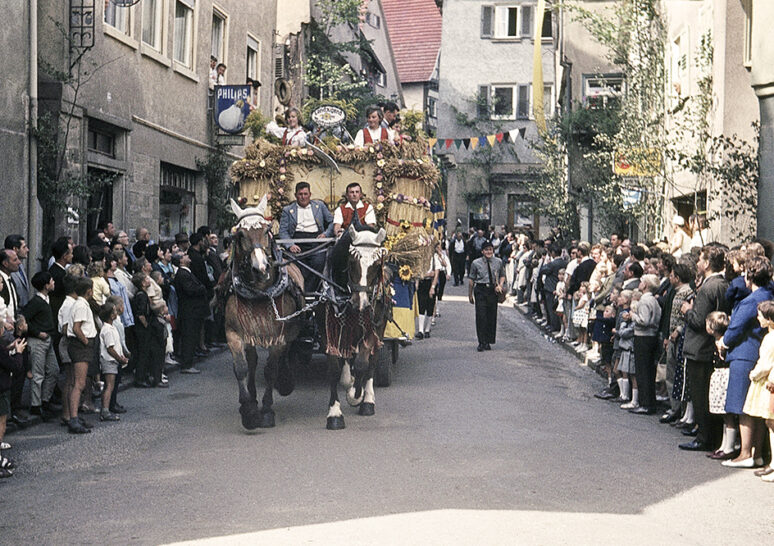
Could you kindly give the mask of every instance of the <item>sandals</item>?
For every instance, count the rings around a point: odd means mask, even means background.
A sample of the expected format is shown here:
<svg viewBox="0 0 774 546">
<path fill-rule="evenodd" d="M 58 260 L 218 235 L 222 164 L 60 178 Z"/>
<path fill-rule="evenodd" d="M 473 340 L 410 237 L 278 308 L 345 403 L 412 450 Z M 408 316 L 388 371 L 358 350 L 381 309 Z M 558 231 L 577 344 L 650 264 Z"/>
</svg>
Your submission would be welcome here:
<svg viewBox="0 0 774 546">
<path fill-rule="evenodd" d="M 15 462 L 10 459 L 0 456 L 0 469 L 9 470 L 13 470 L 15 467 Z"/>
</svg>

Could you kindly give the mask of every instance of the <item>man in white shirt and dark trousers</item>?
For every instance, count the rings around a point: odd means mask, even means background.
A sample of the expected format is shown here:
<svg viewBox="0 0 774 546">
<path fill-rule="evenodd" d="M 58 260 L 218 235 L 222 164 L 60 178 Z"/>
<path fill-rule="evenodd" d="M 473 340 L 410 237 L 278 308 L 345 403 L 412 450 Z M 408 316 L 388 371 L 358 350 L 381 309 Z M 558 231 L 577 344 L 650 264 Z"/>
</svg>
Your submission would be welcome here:
<svg viewBox="0 0 774 546">
<path fill-rule="evenodd" d="M 465 272 L 466 250 L 466 241 L 464 240 L 462 232 L 457 231 L 449 244 L 449 248 L 451 256 L 451 262 L 454 286 L 460 286 L 463 282 Z"/>
<path fill-rule="evenodd" d="M 332 235 L 333 229 L 333 217 L 323 201 L 311 199 L 311 189 L 308 182 L 303 181 L 296 184 L 295 191 L 296 202 L 283 208 L 278 235 L 279 239 L 308 239 L 321 238 Z M 299 260 L 303 264 L 316 271 L 322 273 L 325 266 L 326 253 L 322 251 L 309 254 Z M 320 278 L 301 264 L 300 269 L 304 279 L 304 290 L 308 293 L 315 292 L 320 282 Z M 318 245 L 314 243 L 283 243 L 283 246 L 293 254 L 298 254 L 314 250 Z"/>
<path fill-rule="evenodd" d="M 475 305 L 476 330 L 478 341 L 477 351 L 491 350 L 491 344 L 495 343 L 496 336 L 497 318 L 498 294 L 502 292 L 505 279 L 504 269 L 501 260 L 493 256 L 494 250 L 491 242 L 487 241 L 482 244 L 482 256 L 472 262 L 469 277 L 469 302 Z"/>
</svg>

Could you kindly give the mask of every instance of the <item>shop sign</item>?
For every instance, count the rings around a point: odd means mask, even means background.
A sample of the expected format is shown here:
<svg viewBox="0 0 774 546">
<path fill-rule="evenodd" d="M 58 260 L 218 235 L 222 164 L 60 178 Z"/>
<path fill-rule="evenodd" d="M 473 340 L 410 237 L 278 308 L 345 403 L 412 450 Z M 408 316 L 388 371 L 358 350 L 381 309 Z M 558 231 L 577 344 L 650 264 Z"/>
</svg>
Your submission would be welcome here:
<svg viewBox="0 0 774 546">
<path fill-rule="evenodd" d="M 639 177 L 648 177 L 659 176 L 661 173 L 662 162 L 659 150 L 652 148 L 635 148 L 628 150 L 619 150 L 615 152 L 613 169 L 615 174 L 620 176 Z"/>
<path fill-rule="evenodd" d="M 215 113 L 215 120 L 219 128 L 223 131 L 230 134 L 236 134 L 241 133 L 244 128 L 245 121 L 250 112 L 249 98 L 251 89 L 251 85 L 224 85 L 220 86 L 215 86 L 216 104 Z"/>
</svg>

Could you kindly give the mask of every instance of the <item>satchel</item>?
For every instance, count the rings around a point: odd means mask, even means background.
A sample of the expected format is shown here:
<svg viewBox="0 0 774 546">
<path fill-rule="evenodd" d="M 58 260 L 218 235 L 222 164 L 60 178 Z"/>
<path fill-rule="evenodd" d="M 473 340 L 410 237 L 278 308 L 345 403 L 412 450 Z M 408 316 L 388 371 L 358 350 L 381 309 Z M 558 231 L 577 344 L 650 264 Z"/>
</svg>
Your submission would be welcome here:
<svg viewBox="0 0 774 546">
<path fill-rule="evenodd" d="M 505 302 L 507 296 L 505 290 L 501 290 L 500 292 L 496 292 L 497 300 L 498 304 L 501 304 Z"/>
</svg>

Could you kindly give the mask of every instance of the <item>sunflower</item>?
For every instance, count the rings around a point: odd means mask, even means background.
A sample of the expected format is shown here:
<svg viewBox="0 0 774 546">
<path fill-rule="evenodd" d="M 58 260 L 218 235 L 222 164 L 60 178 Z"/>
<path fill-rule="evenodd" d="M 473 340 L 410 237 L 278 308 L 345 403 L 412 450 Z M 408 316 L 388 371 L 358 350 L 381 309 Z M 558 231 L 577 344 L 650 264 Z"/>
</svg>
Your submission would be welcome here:
<svg viewBox="0 0 774 546">
<path fill-rule="evenodd" d="M 411 223 L 408 221 L 404 219 L 403 219 L 401 220 L 400 221 L 400 227 L 404 230 L 409 230 L 411 227 Z"/>
<path fill-rule="evenodd" d="M 399 275 L 400 279 L 404 281 L 408 281 L 412 279 L 413 273 L 410 266 L 408 265 L 404 265 L 399 268 Z"/>
</svg>

